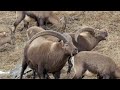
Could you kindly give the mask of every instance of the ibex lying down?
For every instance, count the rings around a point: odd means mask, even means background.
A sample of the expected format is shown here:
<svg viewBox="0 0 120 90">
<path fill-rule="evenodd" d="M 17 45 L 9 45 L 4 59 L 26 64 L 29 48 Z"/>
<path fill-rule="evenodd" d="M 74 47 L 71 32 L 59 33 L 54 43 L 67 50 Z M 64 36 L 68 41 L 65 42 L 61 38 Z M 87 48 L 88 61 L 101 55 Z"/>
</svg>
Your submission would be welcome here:
<svg viewBox="0 0 120 90">
<path fill-rule="evenodd" d="M 103 55 L 96 52 L 90 51 L 82 51 L 80 52 L 76 55 L 74 57 L 75 61 L 74 59 L 74 65 L 75 75 L 73 79 L 78 79 L 83 77 L 82 75 L 84 74 L 86 70 L 87 70 L 93 73 L 97 74 L 99 79 L 111 79 L 120 78 L 120 68 L 118 68 L 118 67 L 112 59 L 108 57 Z"/>
<path fill-rule="evenodd" d="M 43 31 L 39 33 L 38 33 L 31 38 L 27 43 L 24 50 L 24 58 L 22 64 L 22 68 L 20 78 L 22 78 L 24 71 L 28 65 L 33 69 L 34 75 L 34 79 L 35 77 L 35 72 L 37 72 L 39 77 L 40 78 L 47 78 L 48 76 L 46 77 L 47 73 L 51 73 L 55 74 L 56 72 L 60 72 L 60 71 L 64 66 L 69 57 L 74 56 L 78 52 L 77 48 L 62 35 L 60 33 L 50 30 L 46 31 Z M 60 42 L 56 42 L 48 40 L 40 36 L 44 36 L 46 35 L 51 35 L 56 37 L 60 39 L 61 40 Z"/>
<path fill-rule="evenodd" d="M 0 32 L 0 46 L 1 46 L 7 43 L 14 45 L 14 36 L 11 28 L 8 29 L 10 29 L 10 33 L 3 31 L 4 32 Z"/>
<path fill-rule="evenodd" d="M 89 51 L 93 49 L 100 41 L 105 40 L 107 39 L 105 38 L 109 35 L 108 34 L 107 32 L 102 30 L 102 31 L 96 29 L 91 27 L 86 27 L 88 26 L 84 27 L 83 27 L 79 30 L 74 33 L 70 33 L 71 36 L 73 40 L 74 45 L 78 48 L 79 52 L 82 51 Z"/>
<path fill-rule="evenodd" d="M 64 30 L 66 26 L 65 20 L 64 22 L 63 20 L 58 18 L 53 12 L 54 11 L 16 11 L 16 20 L 14 24 L 14 34 L 16 29 L 16 28 L 21 21 L 24 20 L 26 15 L 36 20 L 37 21 L 37 25 L 43 27 L 44 23 L 45 22 L 49 21 L 50 22 L 56 26 L 61 28 L 61 26 Z M 28 23 L 25 23 L 24 26 L 27 27 L 28 25 Z"/>
</svg>

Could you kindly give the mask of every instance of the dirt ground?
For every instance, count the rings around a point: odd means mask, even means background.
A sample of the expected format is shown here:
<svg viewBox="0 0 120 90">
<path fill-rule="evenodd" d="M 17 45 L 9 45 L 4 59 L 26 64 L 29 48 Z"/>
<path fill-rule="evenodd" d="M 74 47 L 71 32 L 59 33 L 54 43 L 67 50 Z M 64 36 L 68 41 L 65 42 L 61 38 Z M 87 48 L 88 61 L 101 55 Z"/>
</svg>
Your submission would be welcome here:
<svg viewBox="0 0 120 90">
<path fill-rule="evenodd" d="M 67 26 L 66 31 L 69 32 L 73 32 L 77 30 L 82 26 L 84 25 L 87 26 L 91 26 L 95 28 L 100 29 L 106 28 L 106 31 L 107 29 L 109 35 L 106 41 L 104 41 L 100 42 L 96 48 L 94 48 L 94 51 L 98 51 L 98 52 L 108 56 L 112 58 L 116 63 L 119 67 L 120 65 L 120 12 L 118 11 L 60 11 L 62 12 L 55 11 L 56 14 L 61 17 L 65 15 L 67 18 Z M 8 71 L 14 68 L 16 64 L 21 63 L 23 56 L 23 50 L 26 40 L 27 42 L 26 31 L 24 30 L 21 32 L 18 30 L 23 27 L 23 22 L 20 22 L 22 23 L 18 26 L 16 34 L 16 44 L 14 49 L 8 44 L 7 44 L 3 47 L 5 48 L 1 50 L 0 55 L 0 70 L 4 71 Z M 0 11 L 0 31 L 9 31 L 8 27 L 13 27 L 13 23 L 15 22 L 16 16 L 15 11 Z"/>
</svg>

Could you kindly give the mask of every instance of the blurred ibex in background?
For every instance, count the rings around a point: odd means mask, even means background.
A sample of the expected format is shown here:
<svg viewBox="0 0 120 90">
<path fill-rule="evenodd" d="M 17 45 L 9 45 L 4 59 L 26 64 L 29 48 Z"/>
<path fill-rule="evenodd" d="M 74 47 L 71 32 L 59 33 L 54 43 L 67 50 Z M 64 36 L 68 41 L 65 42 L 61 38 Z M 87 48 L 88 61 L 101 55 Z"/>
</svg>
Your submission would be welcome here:
<svg viewBox="0 0 120 90">
<path fill-rule="evenodd" d="M 60 19 L 55 15 L 56 14 L 52 12 L 54 11 L 16 11 L 16 20 L 14 24 L 14 28 L 13 32 L 15 33 L 16 28 L 21 21 L 24 20 L 25 24 L 24 22 L 24 27 L 28 28 L 26 27 L 28 27 L 28 23 L 30 20 L 30 18 L 33 18 L 36 22 L 37 20 L 37 26 L 42 26 L 40 27 L 44 28 L 43 25 L 48 22 L 49 22 L 56 26 L 56 27 L 65 29 L 66 27 L 66 22 L 64 17 Z M 29 16 L 26 18 L 24 17 Z"/>
</svg>

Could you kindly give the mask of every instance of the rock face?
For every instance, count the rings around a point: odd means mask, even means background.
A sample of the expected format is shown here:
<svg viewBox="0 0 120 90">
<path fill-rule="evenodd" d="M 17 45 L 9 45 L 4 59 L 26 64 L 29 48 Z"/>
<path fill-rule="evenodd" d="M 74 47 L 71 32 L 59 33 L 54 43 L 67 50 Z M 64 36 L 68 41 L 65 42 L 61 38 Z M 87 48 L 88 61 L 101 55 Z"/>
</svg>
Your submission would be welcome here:
<svg viewBox="0 0 120 90">
<path fill-rule="evenodd" d="M 21 72 L 22 66 L 21 62 L 20 62 L 16 64 L 15 68 L 12 69 L 9 73 L 10 74 L 8 74 L 10 79 L 19 79 L 20 78 L 20 74 Z M 68 64 L 67 62 L 64 68 L 63 66 L 63 69 L 61 71 L 60 79 L 70 79 L 74 76 L 74 72 L 73 67 L 71 73 L 67 75 Z M 26 70 L 24 72 L 23 79 L 32 79 L 33 77 L 33 72 L 29 67 L 29 65 Z M 54 79 L 53 75 L 50 73 L 48 73 L 51 79 Z M 36 73 L 36 79 L 40 79 L 39 78 Z M 72 60 L 73 62 L 73 59 Z"/>
<path fill-rule="evenodd" d="M 19 79 L 20 77 L 21 67 L 22 69 L 21 64 L 22 63 L 18 64 L 17 64 L 15 68 L 10 71 L 9 75 L 10 79 Z M 62 69 L 61 74 L 61 78 L 59 79 L 68 79 L 72 77 L 73 77 L 74 73 L 73 74 L 73 69 L 70 75 L 67 75 L 67 66 L 66 66 Z M 32 79 L 33 76 L 33 72 L 28 66 L 24 73 L 23 78 L 24 79 Z M 48 75 L 51 77 L 49 78 L 54 79 L 53 75 L 51 74 Z M 36 74 L 36 79 L 39 79 L 37 75 Z"/>
<path fill-rule="evenodd" d="M 16 66 L 13 70 L 10 71 L 10 78 L 13 79 L 19 79 L 20 77 L 21 67 L 22 69 L 21 64 L 19 64 L 17 65 Z M 28 79 L 32 78 L 32 73 L 33 73 L 31 69 L 29 68 L 27 68 L 24 73 L 23 78 Z"/>
<path fill-rule="evenodd" d="M 9 72 L 4 73 L 0 74 L 0 78 L 4 78 L 7 79 L 5 78 L 12 79 L 19 79 L 20 77 L 21 67 L 21 63 L 19 64 L 17 64 L 16 67 Z M 67 65 L 62 69 L 61 74 L 61 78 L 59 79 L 70 79 L 74 76 L 74 72 L 73 67 L 71 73 L 67 75 Z M 32 79 L 33 76 L 33 72 L 28 66 L 24 73 L 23 78 L 24 79 Z M 84 79 L 96 79 L 96 76 L 91 74 L 92 73 L 86 72 L 88 73 L 87 76 L 84 77 Z M 53 76 L 50 72 L 49 74 L 50 78 L 53 79 L 55 78 Z M 36 79 L 39 79 L 37 75 L 36 74 Z M 89 77 L 88 75 L 89 73 Z"/>
</svg>

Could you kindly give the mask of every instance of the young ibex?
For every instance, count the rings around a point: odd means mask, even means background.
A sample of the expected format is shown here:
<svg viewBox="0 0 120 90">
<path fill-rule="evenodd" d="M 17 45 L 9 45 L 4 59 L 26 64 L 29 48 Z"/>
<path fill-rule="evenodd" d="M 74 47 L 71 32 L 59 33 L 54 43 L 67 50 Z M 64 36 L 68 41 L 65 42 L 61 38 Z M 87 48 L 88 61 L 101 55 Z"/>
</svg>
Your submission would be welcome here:
<svg viewBox="0 0 120 90">
<path fill-rule="evenodd" d="M 64 22 L 63 20 L 58 18 L 53 12 L 54 11 L 16 11 L 16 20 L 14 24 L 14 28 L 13 32 L 15 33 L 16 28 L 21 21 L 24 20 L 26 15 L 30 17 L 29 19 L 32 18 L 36 20 L 37 22 L 37 26 L 39 26 L 43 27 L 44 23 L 44 22 L 48 22 L 48 21 L 52 23 L 54 25 L 61 28 L 65 29 L 66 27 L 66 23 L 64 18 Z M 24 23 L 24 27 L 27 27 L 28 25 L 28 21 L 26 21 L 27 19 L 24 21 L 27 23 Z"/>
<path fill-rule="evenodd" d="M 35 78 L 35 72 L 37 72 L 40 79 L 41 78 L 48 78 L 45 76 L 47 73 L 51 73 L 55 74 L 57 72 L 61 72 L 59 71 L 63 68 L 69 57 L 74 56 L 78 52 L 77 48 L 62 35 L 60 33 L 50 30 L 47 31 L 43 31 L 36 34 L 28 41 L 24 49 L 24 58 L 22 64 L 22 68 L 20 77 L 22 80 L 22 78 L 24 71 L 29 64 L 29 66 L 32 70 L 33 68 L 34 76 L 33 78 Z M 51 35 L 56 37 L 60 39 L 61 40 L 60 42 L 56 42 L 48 40 L 40 36 L 44 36 L 46 35 Z"/>
<path fill-rule="evenodd" d="M 14 45 L 14 36 L 11 28 L 8 29 L 10 29 L 10 33 L 3 31 L 4 32 L 0 32 L 0 46 L 1 46 L 7 43 Z"/>
<path fill-rule="evenodd" d="M 75 77 L 74 75 L 73 79 L 78 79 L 83 77 L 82 75 L 84 74 L 86 70 L 87 70 L 93 73 L 97 74 L 99 79 L 111 79 L 120 78 L 120 68 L 118 68 L 118 67 L 112 59 L 104 55 L 100 54 L 96 52 L 90 51 L 82 51 L 80 52 L 76 55 L 74 57 L 75 60 L 74 61 L 75 66 L 74 64 Z"/>
</svg>

